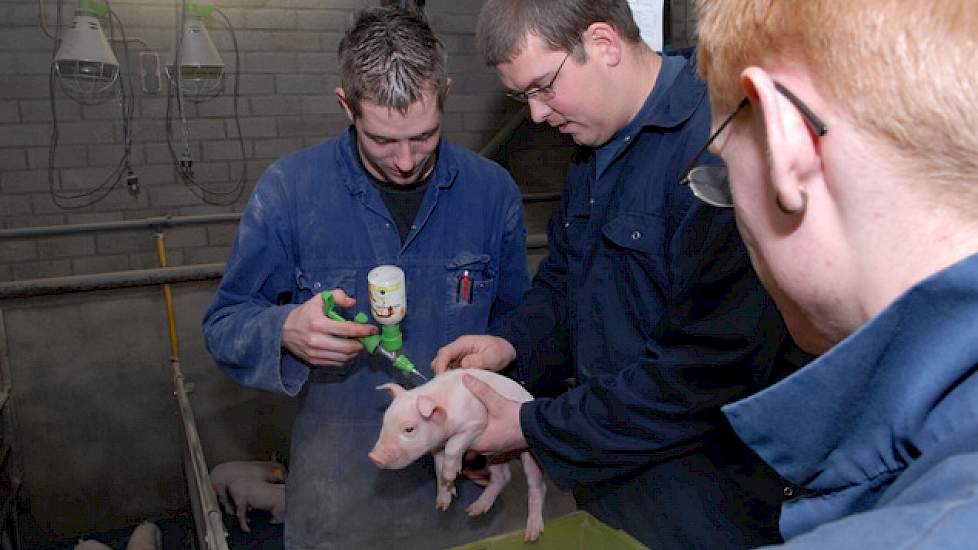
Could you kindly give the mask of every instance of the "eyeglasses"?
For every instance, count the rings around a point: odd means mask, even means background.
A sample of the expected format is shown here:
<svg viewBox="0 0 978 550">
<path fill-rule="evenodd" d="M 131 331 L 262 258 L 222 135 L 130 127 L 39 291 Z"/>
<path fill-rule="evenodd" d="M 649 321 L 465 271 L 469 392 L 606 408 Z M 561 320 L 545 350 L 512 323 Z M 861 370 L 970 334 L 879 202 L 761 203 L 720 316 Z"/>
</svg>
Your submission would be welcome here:
<svg viewBox="0 0 978 550">
<path fill-rule="evenodd" d="M 745 96 L 729 117 L 722 122 L 706 143 L 695 155 L 678 180 L 679 185 L 688 185 L 695 196 L 707 204 L 718 207 L 733 207 L 733 201 L 727 167 L 722 164 L 699 165 L 700 157 L 749 102 Z M 813 133 L 820 137 L 824 136 L 827 132 L 827 127 L 818 116 L 814 114 L 808 106 L 780 83 L 775 82 L 775 88 L 783 95 L 800 111 Z"/>
<path fill-rule="evenodd" d="M 556 70 L 552 79 L 547 85 L 520 92 L 510 92 L 506 94 L 508 97 L 526 104 L 530 98 L 536 97 L 543 101 L 547 101 L 553 98 L 555 94 L 553 87 L 559 75 L 560 71 L 570 56 L 572 52 L 569 52 L 565 57 Z"/>
</svg>

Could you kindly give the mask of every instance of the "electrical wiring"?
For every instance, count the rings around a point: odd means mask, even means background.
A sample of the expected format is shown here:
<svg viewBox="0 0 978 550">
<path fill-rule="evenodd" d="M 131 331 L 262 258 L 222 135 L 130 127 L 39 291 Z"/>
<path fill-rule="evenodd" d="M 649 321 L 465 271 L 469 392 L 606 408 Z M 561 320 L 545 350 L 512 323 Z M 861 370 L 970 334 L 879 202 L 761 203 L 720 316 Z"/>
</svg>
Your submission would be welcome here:
<svg viewBox="0 0 978 550">
<path fill-rule="evenodd" d="M 247 183 L 247 157 L 239 116 L 240 62 L 239 48 L 233 26 L 226 14 L 219 9 L 214 9 L 224 20 L 232 40 L 235 59 L 232 102 L 233 106 L 233 113 L 239 146 L 241 167 L 240 178 L 230 189 L 220 190 L 197 180 L 194 174 L 190 146 L 190 128 L 187 121 L 185 100 L 200 102 L 208 100 L 212 97 L 185 97 L 181 83 L 180 56 L 183 45 L 183 30 L 186 16 L 187 0 L 182 0 L 174 57 L 174 61 L 166 108 L 165 123 L 168 149 L 177 174 L 191 192 L 206 204 L 224 206 L 233 205 L 241 196 Z M 174 98 L 180 123 L 182 142 L 182 151 L 179 158 L 173 142 L 173 110 Z"/>
<path fill-rule="evenodd" d="M 117 165 L 100 184 L 78 192 L 67 192 L 57 189 L 55 173 L 56 156 L 60 135 L 55 96 L 55 84 L 56 76 L 53 62 L 49 69 L 49 95 L 53 129 L 49 146 L 48 165 L 48 190 L 54 204 L 62 209 L 70 210 L 88 207 L 102 201 L 122 181 L 123 177 L 132 175 L 131 163 L 132 141 L 132 120 L 135 104 L 135 99 L 131 89 L 131 82 L 128 70 L 130 59 L 128 42 L 124 26 L 109 4 L 108 0 L 105 0 L 109 16 L 109 43 L 113 42 L 116 24 L 122 37 L 125 69 L 120 68 L 120 76 L 117 81 L 119 102 L 121 111 L 123 142 L 123 151 Z M 54 53 L 60 48 L 63 8 L 63 0 L 57 0 L 57 22 Z M 106 98 L 96 97 L 88 98 L 81 96 L 71 98 L 84 105 L 96 105 L 112 99 L 115 93 Z"/>
<path fill-rule="evenodd" d="M 109 44 L 123 43 L 124 63 L 119 72 L 119 78 L 107 96 L 87 96 L 83 94 L 68 94 L 79 104 L 92 106 L 117 98 L 120 106 L 123 149 L 121 156 L 104 180 L 90 187 L 76 191 L 65 191 L 63 173 L 55 168 L 60 138 L 60 123 L 57 111 L 56 92 L 58 75 L 52 62 L 49 72 L 49 95 L 52 123 L 52 130 L 48 154 L 48 192 L 54 204 L 63 210 L 74 210 L 91 206 L 103 200 L 124 180 L 130 185 L 130 190 L 135 192 L 138 184 L 131 165 L 133 138 L 133 117 L 136 100 L 130 72 L 130 42 L 145 44 L 142 40 L 127 37 L 124 26 L 107 1 Z M 239 72 L 240 56 L 237 38 L 230 20 L 223 11 L 214 9 L 222 17 L 230 33 L 234 49 L 233 118 L 237 134 L 240 157 L 240 178 L 229 188 L 223 188 L 226 184 L 206 184 L 198 180 L 194 173 L 190 148 L 191 139 L 185 101 L 201 102 L 220 94 L 220 86 L 215 94 L 207 97 L 186 97 L 180 84 L 181 70 L 173 71 L 167 94 L 165 127 L 167 143 L 176 174 L 196 197 L 207 204 L 226 206 L 234 204 L 242 196 L 247 180 L 247 154 L 241 127 L 239 103 L 240 77 Z M 53 35 L 49 30 L 46 19 L 41 15 L 42 28 L 55 42 L 52 58 L 56 55 L 62 42 L 64 0 L 58 0 L 56 4 L 57 20 Z M 175 99 L 180 122 L 182 152 L 178 159 L 173 142 L 173 104 Z M 180 19 L 174 58 L 179 61 L 187 0 L 183 0 L 180 12 Z M 44 11 L 43 0 L 38 0 L 39 10 Z M 122 38 L 116 39 L 116 26 Z"/>
</svg>

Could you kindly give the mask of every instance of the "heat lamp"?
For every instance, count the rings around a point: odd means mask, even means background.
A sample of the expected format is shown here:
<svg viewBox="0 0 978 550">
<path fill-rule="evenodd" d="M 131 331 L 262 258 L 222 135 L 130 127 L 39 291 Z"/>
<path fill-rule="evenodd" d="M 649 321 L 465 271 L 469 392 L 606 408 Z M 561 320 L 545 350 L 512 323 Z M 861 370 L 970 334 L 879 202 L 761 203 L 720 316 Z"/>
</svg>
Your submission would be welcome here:
<svg viewBox="0 0 978 550">
<path fill-rule="evenodd" d="M 55 75 L 66 95 L 82 103 L 96 104 L 115 96 L 115 85 L 119 77 L 119 62 L 105 37 L 98 19 L 109 11 L 107 5 L 99 0 L 80 0 L 70 28 L 66 30 L 54 58 L 53 65 Z"/>
</svg>

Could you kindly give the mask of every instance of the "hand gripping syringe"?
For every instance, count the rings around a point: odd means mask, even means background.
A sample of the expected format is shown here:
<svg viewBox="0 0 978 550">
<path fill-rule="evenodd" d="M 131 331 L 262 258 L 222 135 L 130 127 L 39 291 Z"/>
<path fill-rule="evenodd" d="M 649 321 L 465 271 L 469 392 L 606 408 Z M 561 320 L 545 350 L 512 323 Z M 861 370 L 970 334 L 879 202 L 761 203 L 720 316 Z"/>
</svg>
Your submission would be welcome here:
<svg viewBox="0 0 978 550">
<path fill-rule="evenodd" d="M 395 368 L 403 372 L 417 376 L 422 382 L 427 382 L 427 378 L 419 372 L 409 358 L 400 352 L 403 342 L 398 324 L 383 324 L 381 333 L 358 338 L 368 353 L 376 353 L 388 359 Z M 330 291 L 323 291 L 321 295 L 323 302 L 323 314 L 333 320 L 344 322 L 351 322 L 335 311 L 335 301 Z M 364 324 L 368 323 L 368 317 L 362 312 L 358 312 L 352 322 Z"/>
</svg>

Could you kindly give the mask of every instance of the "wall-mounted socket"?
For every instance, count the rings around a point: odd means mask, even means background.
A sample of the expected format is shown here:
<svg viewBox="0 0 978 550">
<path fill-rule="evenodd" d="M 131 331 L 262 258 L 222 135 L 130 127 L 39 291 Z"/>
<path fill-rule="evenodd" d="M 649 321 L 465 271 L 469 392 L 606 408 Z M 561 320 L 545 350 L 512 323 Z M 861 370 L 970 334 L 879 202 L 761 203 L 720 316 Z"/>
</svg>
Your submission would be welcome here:
<svg viewBox="0 0 978 550">
<path fill-rule="evenodd" d="M 142 90 L 145 94 L 158 95 L 162 93 L 162 87 L 160 63 L 158 52 L 153 50 L 145 50 L 139 52 L 140 70 L 140 78 Z"/>
</svg>

